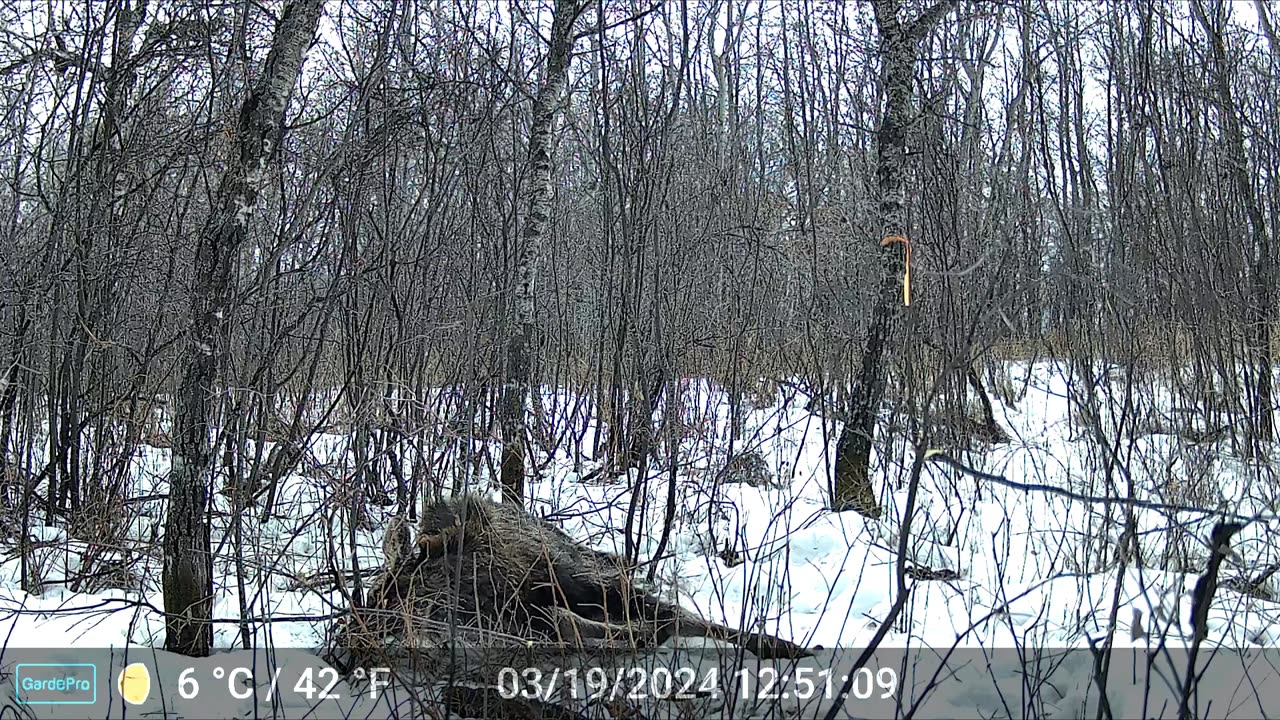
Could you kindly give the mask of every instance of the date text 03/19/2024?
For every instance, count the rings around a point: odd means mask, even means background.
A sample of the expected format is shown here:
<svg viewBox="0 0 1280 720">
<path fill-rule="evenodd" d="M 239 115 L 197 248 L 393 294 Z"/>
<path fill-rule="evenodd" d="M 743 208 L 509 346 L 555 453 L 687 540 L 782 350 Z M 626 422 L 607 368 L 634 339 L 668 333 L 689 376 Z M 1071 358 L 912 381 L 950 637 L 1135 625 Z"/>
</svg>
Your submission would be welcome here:
<svg viewBox="0 0 1280 720">
<path fill-rule="evenodd" d="M 700 697 L 718 697 L 727 690 L 746 700 L 834 700 L 849 686 L 842 698 L 892 700 L 897 694 L 899 682 L 897 669 L 891 667 L 859 668 L 846 674 L 815 667 L 799 667 L 786 670 L 768 666 L 739 669 L 729 674 L 729 686 L 722 686 L 718 668 L 712 667 L 699 670 L 691 667 L 592 667 L 585 668 L 553 669 L 504 667 L 498 672 L 496 690 L 505 700 L 518 698 L 546 700 L 558 698 L 576 701 L 627 699 L 634 700 L 655 699 L 688 700 Z"/>
</svg>

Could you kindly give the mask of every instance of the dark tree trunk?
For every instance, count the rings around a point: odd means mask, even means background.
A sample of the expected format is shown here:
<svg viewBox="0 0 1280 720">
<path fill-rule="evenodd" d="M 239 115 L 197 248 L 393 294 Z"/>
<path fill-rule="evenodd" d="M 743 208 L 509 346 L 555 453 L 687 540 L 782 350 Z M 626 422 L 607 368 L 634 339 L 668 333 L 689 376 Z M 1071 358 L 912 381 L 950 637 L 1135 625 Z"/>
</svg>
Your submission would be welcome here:
<svg viewBox="0 0 1280 720">
<path fill-rule="evenodd" d="M 503 389 L 502 416 L 503 447 L 500 476 L 504 500 L 522 503 L 524 494 L 525 456 L 525 402 L 530 389 L 532 359 L 530 351 L 534 322 L 534 271 L 550 213 L 552 196 L 551 175 L 551 155 L 556 122 L 567 83 L 567 73 L 574 43 L 573 26 L 580 11 L 577 0 L 556 0 L 550 45 L 544 77 L 535 99 L 529 141 L 528 194 L 524 222 L 516 253 L 515 282 L 508 299 L 513 309 L 507 316 L 514 318 L 514 326 L 510 328 L 506 351 L 506 367 L 507 381 Z"/>
<path fill-rule="evenodd" d="M 280 151 L 287 98 L 298 78 L 305 52 L 314 38 L 324 0 L 295 0 L 285 5 L 262 74 L 241 107 L 235 132 L 233 158 L 219 185 L 212 213 L 198 241 L 191 298 L 190 342 L 177 402 L 169 502 L 165 528 L 163 585 L 166 616 L 166 650 L 193 656 L 207 656 L 212 642 L 212 598 L 210 529 L 206 515 L 212 452 L 210 432 L 216 409 L 216 381 L 232 300 L 234 258 L 247 233 L 248 221 L 269 178 L 267 170 Z"/>
<path fill-rule="evenodd" d="M 870 518 L 878 518 L 881 512 L 870 477 L 870 458 L 876 422 L 885 391 L 885 367 L 889 358 L 902 305 L 899 287 L 903 265 L 903 243 L 893 243 L 880 248 L 878 292 L 848 417 L 837 442 L 832 506 L 838 510 L 852 509 Z M 950 2 L 937 3 L 907 25 L 900 21 L 901 0 L 877 0 L 872 3 L 880 38 L 881 80 L 886 105 L 876 137 L 880 230 L 880 239 L 895 236 L 906 237 L 906 129 L 912 118 L 912 99 L 918 42 L 949 9 Z"/>
<path fill-rule="evenodd" d="M 1253 452 L 1274 440 L 1272 386 L 1274 365 L 1271 350 L 1271 325 L 1272 305 L 1270 240 L 1262 210 L 1253 188 L 1240 112 L 1232 92 L 1225 41 L 1219 24 L 1211 20 L 1199 0 L 1192 2 L 1193 12 L 1208 37 L 1211 57 L 1210 75 L 1221 120 L 1222 140 L 1225 144 L 1227 163 L 1226 171 L 1244 209 L 1249 230 L 1247 257 L 1252 256 L 1252 300 L 1247 308 L 1246 353 L 1249 360 L 1249 374 L 1253 376 L 1253 387 L 1247 398 L 1250 420 L 1250 444 Z M 1222 18 L 1220 5 L 1215 15 Z M 1260 10 L 1260 17 L 1265 17 L 1265 12 Z"/>
</svg>

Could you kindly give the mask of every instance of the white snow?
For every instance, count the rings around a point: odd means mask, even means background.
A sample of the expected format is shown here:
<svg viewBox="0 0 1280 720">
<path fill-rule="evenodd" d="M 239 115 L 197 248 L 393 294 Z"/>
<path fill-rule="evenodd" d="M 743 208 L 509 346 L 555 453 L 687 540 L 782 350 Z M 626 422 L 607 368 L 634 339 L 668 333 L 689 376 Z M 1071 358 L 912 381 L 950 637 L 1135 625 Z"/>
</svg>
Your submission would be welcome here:
<svg viewBox="0 0 1280 720">
<path fill-rule="evenodd" d="M 730 422 L 727 395 L 710 381 L 685 380 L 674 524 L 656 573 L 660 589 L 714 620 L 765 629 L 809 646 L 860 647 L 870 641 L 896 599 L 897 539 L 914 452 L 900 431 L 871 458 L 885 515 L 879 522 L 825 509 L 826 491 L 837 431 L 804 409 L 807 397 L 783 388 L 774 399 L 743 405 L 735 452 L 758 452 L 776 476 L 773 484 L 711 484 L 725 460 Z M 1141 560 L 1120 572 L 1115 551 L 1124 528 L 1124 508 L 985 482 L 928 461 L 920 481 L 909 545 L 912 565 L 956 573 L 953 579 L 917 583 L 899 621 L 884 639 L 884 647 L 979 648 L 1083 648 L 1103 638 L 1114 623 L 1114 647 L 1189 647 L 1190 592 L 1204 566 L 1213 514 L 1134 510 Z M 994 399 L 998 417 L 1014 442 L 954 456 L 976 469 L 1018 482 L 1053 486 L 1081 495 L 1125 497 L 1131 487 L 1137 499 L 1266 516 L 1241 532 L 1221 577 L 1253 576 L 1280 558 L 1273 542 L 1275 494 L 1269 471 L 1236 458 L 1224 444 L 1193 445 L 1171 434 L 1123 435 L 1106 422 L 1120 411 L 1110 383 L 1092 386 L 1103 415 L 1103 431 L 1121 456 L 1121 471 L 1069 410 L 1073 384 L 1064 368 L 1050 362 L 1006 367 L 1015 387 L 1026 385 L 1026 394 L 1011 408 Z M 120 546 L 105 550 L 35 516 L 29 533 L 28 582 L 24 592 L 18 546 L 10 538 L 0 558 L 0 635 L 8 648 L 158 648 L 163 646 L 160 541 L 170 452 L 143 446 L 133 459 L 127 496 L 139 499 Z M 252 507 L 241 516 L 247 629 L 258 647 L 317 648 L 345 601 L 327 573 L 331 565 L 351 569 L 343 476 L 350 474 L 349 437 L 333 434 L 313 437 L 308 450 L 319 471 L 302 466 L 284 482 L 271 517 Z M 601 549 L 620 552 L 636 475 L 606 483 L 581 481 L 595 466 L 588 451 L 566 444 L 529 488 L 535 512 L 551 513 L 569 533 Z M 1280 604 L 1221 587 L 1211 610 L 1206 648 L 1273 648 L 1280 644 Z M 228 495 L 215 494 L 215 645 L 241 649 L 241 614 Z M 636 521 L 640 558 L 651 559 L 661 539 L 670 475 L 658 466 L 644 485 Z M 371 526 L 357 528 L 359 567 L 370 571 L 380 563 L 380 532 L 389 509 L 374 508 Z M 119 582 L 70 583 L 89 561 L 100 569 L 106 557 L 132 566 Z M 1074 675 L 1078 686 L 1061 688 L 1060 716 L 1077 716 L 1089 687 L 1089 667 Z M 994 687 L 966 688 L 972 702 L 1006 716 Z M 1153 411 L 1173 414 L 1174 399 L 1157 384 Z M 543 389 L 546 407 L 572 407 L 570 394 Z M 594 421 L 580 437 L 594 437 Z M 739 562 L 725 563 L 729 548 Z"/>
</svg>

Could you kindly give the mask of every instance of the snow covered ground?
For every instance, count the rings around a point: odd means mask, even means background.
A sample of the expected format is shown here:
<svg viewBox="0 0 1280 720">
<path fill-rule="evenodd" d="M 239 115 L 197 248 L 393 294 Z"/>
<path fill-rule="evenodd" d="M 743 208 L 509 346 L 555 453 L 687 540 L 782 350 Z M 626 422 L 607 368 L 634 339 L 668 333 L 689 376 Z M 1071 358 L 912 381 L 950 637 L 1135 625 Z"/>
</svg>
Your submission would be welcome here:
<svg viewBox="0 0 1280 720">
<path fill-rule="evenodd" d="M 730 625 L 757 626 L 812 647 L 866 646 L 895 602 L 898 531 L 914 450 L 904 437 L 893 440 L 872 458 L 886 517 L 878 521 L 824 509 L 836 432 L 804 408 L 808 397 L 786 390 L 742 410 L 735 451 L 759 454 L 773 479 L 758 484 L 710 482 L 724 466 L 730 420 L 726 395 L 708 382 L 685 381 L 680 465 L 675 476 L 678 511 L 657 575 L 660 587 L 688 607 Z M 1190 646 L 1191 592 L 1209 554 L 1206 544 L 1214 513 L 1134 510 L 1140 555 L 1121 570 L 1115 561 L 1124 528 L 1124 507 L 978 480 L 940 462 L 925 463 L 910 540 L 913 566 L 947 572 L 947 579 L 914 582 L 911 599 L 883 643 L 889 648 L 977 649 L 1086 648 L 1111 634 L 1113 647 Z M 1253 578 L 1280 559 L 1274 542 L 1276 493 L 1267 470 L 1234 458 L 1223 445 L 1193 444 L 1170 433 L 1114 433 L 1105 451 L 1070 411 L 1068 374 L 1053 362 L 1007 369 L 1025 393 L 1012 407 L 996 403 L 996 416 L 1014 442 L 955 456 L 971 467 L 1021 483 L 1053 486 L 1080 495 L 1135 498 L 1261 517 L 1237 536 L 1222 578 Z M 242 649 L 242 619 L 257 648 L 318 648 L 346 600 L 327 578 L 330 565 L 348 569 L 346 513 L 329 481 L 311 472 L 288 477 L 276 515 L 264 521 L 248 512 L 243 519 L 243 597 L 237 580 L 226 496 L 217 495 L 215 645 Z M 33 566 L 44 583 L 39 594 L 22 592 L 16 544 L 0 547 L 0 634 L 6 648 L 86 648 L 163 647 L 158 534 L 164 525 L 162 500 L 138 502 L 125 548 L 93 548 L 60 527 L 34 527 Z M 621 551 L 634 476 L 605 484 L 582 481 L 568 451 L 551 459 L 542 480 L 530 483 L 534 511 L 549 514 L 573 535 L 601 549 Z M 1280 604 L 1259 595 L 1280 596 L 1280 588 L 1269 578 L 1257 594 L 1221 588 L 1209 613 L 1208 647 L 1267 649 L 1280 646 Z M 650 558 L 659 545 L 671 475 L 656 467 L 639 500 L 640 557 Z M 101 559 L 105 551 L 133 568 L 120 586 L 73 593 L 61 580 L 79 573 L 87 556 Z M 169 452 L 143 446 L 134 462 L 132 494 L 143 499 L 165 494 Z M 1083 716 L 1091 674 L 1086 666 L 1070 676 L 1075 687 L 1058 688 L 1061 717 Z M 318 463 L 337 465 L 347 456 L 348 437 L 315 436 L 309 451 Z M 361 569 L 379 566 L 381 517 L 357 532 Z M 998 692 L 971 688 L 985 717 L 1024 714 Z M 1256 705 L 1240 704 L 1238 682 L 1220 704 L 1243 717 L 1261 716 Z M 1096 396 L 1106 417 L 1117 410 L 1105 389 Z M 1157 387 L 1153 409 L 1172 413 L 1171 402 Z"/>
</svg>

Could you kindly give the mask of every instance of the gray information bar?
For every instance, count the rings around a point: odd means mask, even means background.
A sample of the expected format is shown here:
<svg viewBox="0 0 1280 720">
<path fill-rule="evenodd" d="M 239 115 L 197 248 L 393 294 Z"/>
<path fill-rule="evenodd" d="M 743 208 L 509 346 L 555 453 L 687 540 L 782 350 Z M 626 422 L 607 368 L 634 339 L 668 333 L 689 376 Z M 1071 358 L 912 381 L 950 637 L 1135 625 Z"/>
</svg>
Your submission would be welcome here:
<svg viewBox="0 0 1280 720">
<path fill-rule="evenodd" d="M 741 651 L 716 648 L 663 649 L 639 653 L 582 652 L 532 646 L 525 648 L 472 648 L 450 657 L 464 665 L 452 677 L 423 668 L 440 667 L 440 649 L 433 658 L 425 649 L 389 664 L 347 664 L 341 671 L 310 650 L 226 652 L 196 659 L 144 648 L 88 650 L 6 649 L 0 652 L 0 688 L 3 717 L 68 718 L 311 718 L 321 720 L 431 717 L 446 704 L 458 715 L 474 717 L 548 716 L 571 717 L 614 717 L 628 707 L 644 718 L 823 718 L 834 707 L 838 718 L 1002 718 L 1049 717 L 1178 718 L 1184 711 L 1196 718 L 1263 718 L 1280 714 L 1280 650 L 1204 648 L 1197 658 L 1194 683 L 1186 683 L 1189 655 L 1183 649 L 1117 649 L 1104 659 L 1088 649 L 878 649 L 860 666 L 860 649 L 825 650 L 795 661 L 759 661 Z"/>
</svg>

